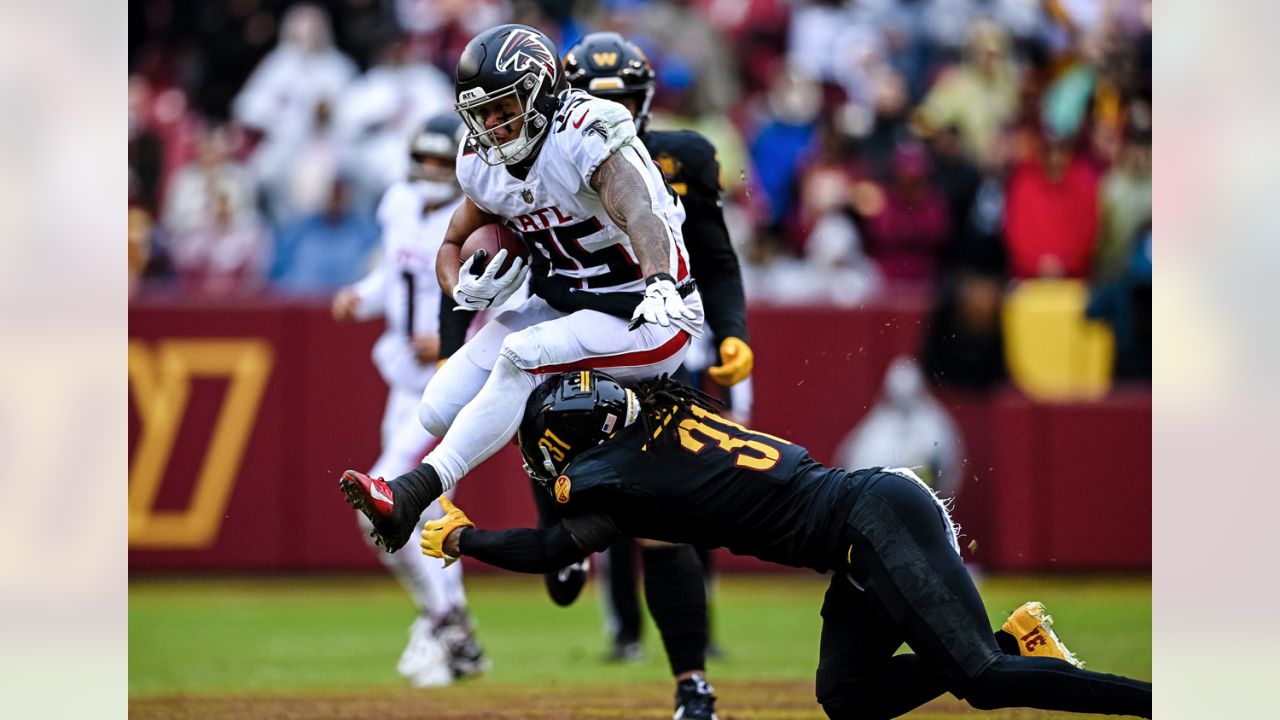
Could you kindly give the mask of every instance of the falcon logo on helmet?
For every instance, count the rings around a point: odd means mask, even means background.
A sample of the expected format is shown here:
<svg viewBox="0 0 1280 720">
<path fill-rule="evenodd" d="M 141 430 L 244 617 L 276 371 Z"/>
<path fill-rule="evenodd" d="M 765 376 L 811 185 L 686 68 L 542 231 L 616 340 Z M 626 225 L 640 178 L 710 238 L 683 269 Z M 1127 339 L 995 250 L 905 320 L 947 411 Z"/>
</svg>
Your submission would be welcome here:
<svg viewBox="0 0 1280 720">
<path fill-rule="evenodd" d="M 495 67 L 500 71 L 511 71 L 522 72 L 528 69 L 531 64 L 541 65 L 550 77 L 555 75 L 556 61 L 553 53 L 542 43 L 537 34 L 524 30 L 515 30 L 508 35 L 499 52 Z"/>
<path fill-rule="evenodd" d="M 480 160 L 489 165 L 515 165 L 531 159 L 539 149 L 560 104 L 558 94 L 567 87 L 557 59 L 555 43 L 548 37 L 529 26 L 510 24 L 489 29 L 475 36 L 464 49 L 455 71 L 456 110 L 467 126 L 467 140 L 476 150 Z"/>
</svg>

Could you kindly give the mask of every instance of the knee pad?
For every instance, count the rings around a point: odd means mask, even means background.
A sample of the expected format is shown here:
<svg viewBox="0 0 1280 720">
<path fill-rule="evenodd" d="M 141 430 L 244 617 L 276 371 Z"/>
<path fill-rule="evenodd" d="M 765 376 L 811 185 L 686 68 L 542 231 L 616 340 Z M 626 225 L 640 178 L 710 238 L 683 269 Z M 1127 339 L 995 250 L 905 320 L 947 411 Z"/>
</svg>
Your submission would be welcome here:
<svg viewBox="0 0 1280 720">
<path fill-rule="evenodd" d="M 444 413 L 434 406 L 430 400 L 424 397 L 418 408 L 418 418 L 423 428 L 432 435 L 438 438 L 443 437 L 448 429 L 451 419 L 446 417 Z"/>
<path fill-rule="evenodd" d="M 526 372 L 547 363 L 543 357 L 543 349 L 538 338 L 539 330 L 536 325 L 507 335 L 503 340 L 499 350 L 499 358 L 504 358 L 511 362 L 516 368 Z"/>
</svg>

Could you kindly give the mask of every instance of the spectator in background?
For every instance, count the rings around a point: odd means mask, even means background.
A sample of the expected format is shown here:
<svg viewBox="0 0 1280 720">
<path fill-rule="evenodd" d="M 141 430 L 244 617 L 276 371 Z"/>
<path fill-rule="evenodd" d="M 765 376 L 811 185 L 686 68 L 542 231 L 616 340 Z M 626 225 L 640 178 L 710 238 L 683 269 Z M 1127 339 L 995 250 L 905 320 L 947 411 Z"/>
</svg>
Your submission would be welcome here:
<svg viewBox="0 0 1280 720">
<path fill-rule="evenodd" d="M 1037 43 L 1046 31 L 1049 23 L 1043 6 L 1078 5 L 1094 6 L 1102 4 L 1088 0 L 1083 3 L 1052 0 L 1045 2 L 1022 0 L 927 0 L 919 2 L 892 0 L 900 5 L 921 6 L 919 11 L 923 16 L 923 26 L 930 43 L 943 58 L 958 58 L 965 49 L 966 33 L 977 22 L 984 22 L 997 26 L 1023 44 Z"/>
<path fill-rule="evenodd" d="M 1072 151 L 1073 139 L 1045 137 L 1037 160 L 1021 163 L 1013 168 L 1008 184 L 1005 219 L 1005 233 L 1012 275 L 1016 278 L 1053 277 L 1084 278 L 1088 276 L 1096 240 L 1098 211 L 1098 177 L 1092 165 Z"/>
<path fill-rule="evenodd" d="M 1131 244 L 1127 263 L 1120 274 L 1096 290 L 1087 309 L 1087 317 L 1103 320 L 1113 329 L 1116 346 L 1114 376 L 1119 379 L 1152 379 L 1152 232 L 1149 224 L 1137 230 Z"/>
<path fill-rule="evenodd" d="M 695 4 L 708 20 L 724 37 L 735 53 L 744 95 L 751 96 L 766 89 L 773 72 L 783 62 L 788 50 L 787 38 L 793 9 L 790 0 L 693 0 Z"/>
<path fill-rule="evenodd" d="M 481 31 L 508 21 L 506 3 L 499 0 L 391 0 L 394 16 L 399 27 L 410 35 L 411 57 L 425 60 L 440 68 L 454 68 L 467 42 Z"/>
<path fill-rule="evenodd" d="M 734 53 L 711 23 L 687 1 L 647 3 L 641 8 L 624 11 L 630 18 L 612 18 L 612 22 L 630 28 L 623 36 L 639 36 L 641 47 L 657 48 L 659 56 L 655 65 L 659 79 L 671 73 L 666 63 L 675 61 L 692 70 L 692 87 L 694 108 L 697 115 L 725 115 L 740 98 L 739 72 Z"/>
<path fill-rule="evenodd" d="M 937 400 L 930 395 L 920 369 L 914 360 L 899 356 L 893 360 L 885 374 L 883 394 L 879 401 L 842 441 L 836 452 L 835 463 L 843 467 L 909 467 L 944 499 L 954 498 L 961 479 L 962 441 L 955 422 Z"/>
<path fill-rule="evenodd" d="M 258 289 L 263 282 L 270 252 L 268 236 L 264 227 L 253 213 L 237 212 L 231 196 L 214 188 L 210 200 L 210 214 L 202 223 L 171 234 L 171 252 L 181 286 L 189 292 L 213 295 L 243 294 Z"/>
<path fill-rule="evenodd" d="M 942 283 L 925 340 L 924 363 L 928 376 L 936 382 L 946 385 L 974 390 L 987 390 L 1001 382 L 1007 377 L 1004 353 L 1001 314 L 1004 282 L 1001 277 L 985 270 L 972 267 L 961 267 Z"/>
<path fill-rule="evenodd" d="M 1010 56 L 1007 33 L 998 26 L 986 21 L 974 23 L 969 32 L 968 56 L 964 62 L 943 71 L 917 111 L 916 120 L 926 135 L 935 128 L 956 126 L 967 154 L 982 168 L 997 168 L 1003 160 L 1001 136 L 1007 124 L 1013 119 L 1018 106 L 1020 74 Z"/>
<path fill-rule="evenodd" d="M 279 44 L 263 58 L 234 101 L 232 108 L 234 119 L 262 135 L 261 142 L 254 151 L 250 161 L 272 204 L 269 212 L 279 221 L 287 214 L 280 203 L 287 194 L 291 171 L 301 149 L 317 131 L 322 116 L 325 123 L 342 92 L 357 74 L 354 63 L 334 47 L 329 17 L 322 8 L 301 3 L 290 8 L 283 18 Z"/>
<path fill-rule="evenodd" d="M 163 219 L 164 228 L 175 237 L 184 235 L 196 230 L 205 230 L 215 224 L 214 215 L 229 212 L 233 225 L 244 225 L 255 214 L 254 205 L 255 189 L 249 170 L 231 157 L 229 134 L 224 126 L 204 128 L 199 140 L 195 159 L 177 171 L 169 184 Z"/>
<path fill-rule="evenodd" d="M 949 222 L 954 237 L 961 235 L 969 223 L 983 180 L 982 174 L 974 163 L 964 154 L 958 131 L 954 125 L 938 128 L 928 139 L 933 181 L 946 197 L 949 210 Z"/>
<path fill-rule="evenodd" d="M 849 136 L 857 139 L 856 154 L 864 166 L 865 172 L 879 182 L 888 181 L 893 175 L 894 159 L 901 142 L 916 137 L 909 128 L 908 117 L 910 102 L 906 82 L 902 75 L 890 67 L 884 66 L 874 75 L 874 86 L 871 90 L 875 98 L 866 120 L 859 122 L 857 116 L 869 110 L 848 102 L 841 110 L 839 127 Z M 869 126 L 863 129 L 857 126 L 869 121 Z"/>
<path fill-rule="evenodd" d="M 793 198 L 797 167 L 802 154 L 814 138 L 815 122 L 821 103 L 821 93 L 816 83 L 811 79 L 792 70 L 784 69 L 776 75 L 767 96 L 767 113 L 750 144 L 751 160 L 759 175 L 761 185 L 771 205 L 770 225 L 779 226 L 794 208 Z"/>
<path fill-rule="evenodd" d="M 339 134 L 334 124 L 333 109 L 326 100 L 314 105 L 312 125 L 306 134 L 295 138 L 289 162 L 279 167 L 279 171 L 265 191 L 266 202 L 274 226 L 279 227 L 300 218 L 319 212 L 328 204 L 331 187 L 343 170 L 345 156 Z"/>
<path fill-rule="evenodd" d="M 1120 149 L 1115 163 L 1103 178 L 1100 193 L 1100 216 L 1098 242 L 1093 268 L 1093 276 L 1096 281 L 1111 281 L 1121 277 L 1129 268 L 1133 249 L 1132 244 L 1140 237 L 1139 230 L 1145 225 L 1149 225 L 1152 217 L 1152 164 L 1150 107 L 1144 102 L 1136 101 L 1131 103 Z"/>
<path fill-rule="evenodd" d="M 151 126 L 150 108 L 151 100 L 151 85 L 146 79 L 138 75 L 130 75 L 128 90 L 128 140 L 129 186 L 136 203 L 154 218 L 159 206 L 159 196 L 164 160 L 165 147 L 162 139 Z"/>
<path fill-rule="evenodd" d="M 867 234 L 867 251 L 888 280 L 916 282 L 932 282 L 936 278 L 941 254 L 949 238 L 950 226 L 950 210 L 946 195 L 931 181 L 928 155 L 923 145 L 910 139 L 899 144 L 894 155 L 891 181 L 879 200 L 864 204 Z"/>
<path fill-rule="evenodd" d="M 882 276 L 875 264 L 863 252 L 863 240 L 852 204 L 856 185 L 848 172 L 835 164 L 819 164 L 811 167 L 806 173 L 802 192 L 803 214 L 815 218 L 804 242 L 804 256 L 808 266 L 802 269 L 811 277 L 796 283 L 808 290 L 810 300 L 832 302 L 845 308 L 862 302 L 882 285 Z"/>
<path fill-rule="evenodd" d="M 357 183 L 357 205 L 371 207 L 389 185 L 408 175 L 408 160 L 404 149 L 427 117 L 453 109 L 452 81 L 436 68 L 410 58 L 408 39 L 398 32 L 389 32 L 378 64 L 350 85 L 342 97 L 336 116 L 340 135 L 352 158 L 351 170 Z"/>
<path fill-rule="evenodd" d="M 929 140 L 935 182 L 948 199 L 951 237 L 942 258 L 944 276 L 949 276 L 958 268 L 965 268 L 1003 278 L 1007 266 L 1002 232 L 1005 196 L 1003 178 L 993 174 L 984 176 L 963 151 L 955 128 L 941 128 Z"/>
<path fill-rule="evenodd" d="M 142 206 L 131 204 L 128 211 L 128 246 L 129 296 L 133 295 L 141 289 L 144 283 L 171 278 L 173 274 L 173 269 L 166 249 L 160 241 L 161 234 L 155 225 L 152 216 Z"/>
<path fill-rule="evenodd" d="M 843 0 L 806 0 L 794 3 L 788 29 L 787 64 L 805 75 L 822 81 L 835 82 L 852 79 L 858 72 L 857 64 L 879 40 L 880 34 L 875 22 L 875 11 L 865 7 L 865 3 L 848 3 Z"/>
<path fill-rule="evenodd" d="M 378 244 L 378 229 L 369 213 L 360 212 L 352 206 L 350 184 L 345 178 L 332 183 L 326 206 L 320 212 L 298 219 L 282 229 L 277 238 L 275 259 L 271 275 L 278 288 L 287 293 L 302 294 L 328 294 L 361 278 L 368 269 L 372 252 Z"/>
</svg>

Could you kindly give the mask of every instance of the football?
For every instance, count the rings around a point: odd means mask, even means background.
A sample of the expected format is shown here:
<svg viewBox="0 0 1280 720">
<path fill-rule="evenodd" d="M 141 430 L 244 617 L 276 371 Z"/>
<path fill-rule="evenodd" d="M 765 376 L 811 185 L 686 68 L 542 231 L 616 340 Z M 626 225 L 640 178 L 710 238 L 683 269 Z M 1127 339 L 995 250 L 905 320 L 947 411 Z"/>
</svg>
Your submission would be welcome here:
<svg viewBox="0 0 1280 720">
<path fill-rule="evenodd" d="M 469 236 L 462 246 L 460 257 L 463 263 L 474 254 L 481 250 L 485 251 L 485 256 L 477 259 L 471 270 L 477 275 L 483 272 L 489 260 L 501 249 L 507 249 L 507 256 L 496 274 L 501 275 L 510 268 L 516 257 L 523 258 L 527 264 L 529 257 L 529 251 L 522 235 L 501 224 L 494 223 L 480 227 Z"/>
</svg>

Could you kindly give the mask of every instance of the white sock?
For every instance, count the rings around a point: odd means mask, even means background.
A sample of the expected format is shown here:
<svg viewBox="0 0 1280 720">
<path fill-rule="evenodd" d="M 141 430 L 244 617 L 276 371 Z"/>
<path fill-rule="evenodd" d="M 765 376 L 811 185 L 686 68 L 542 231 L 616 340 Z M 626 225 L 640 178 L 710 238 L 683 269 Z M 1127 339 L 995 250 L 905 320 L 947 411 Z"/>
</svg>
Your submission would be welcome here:
<svg viewBox="0 0 1280 720">
<path fill-rule="evenodd" d="M 522 418 L 526 400 L 540 381 L 539 377 L 519 369 L 506 357 L 500 355 L 480 392 L 459 413 L 449 430 L 437 446 L 424 460 L 436 470 L 445 491 L 449 490 L 470 470 L 497 452 L 515 433 Z"/>
</svg>

